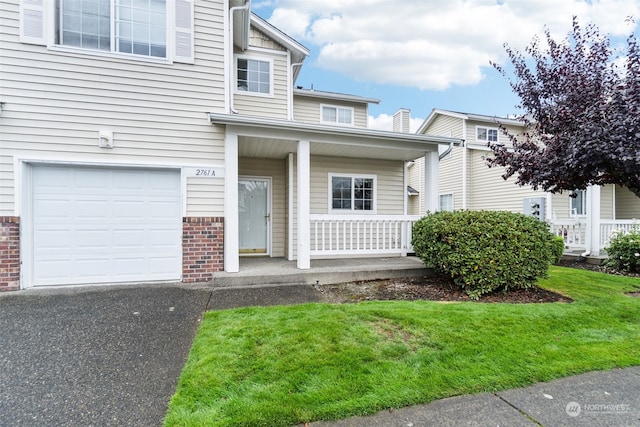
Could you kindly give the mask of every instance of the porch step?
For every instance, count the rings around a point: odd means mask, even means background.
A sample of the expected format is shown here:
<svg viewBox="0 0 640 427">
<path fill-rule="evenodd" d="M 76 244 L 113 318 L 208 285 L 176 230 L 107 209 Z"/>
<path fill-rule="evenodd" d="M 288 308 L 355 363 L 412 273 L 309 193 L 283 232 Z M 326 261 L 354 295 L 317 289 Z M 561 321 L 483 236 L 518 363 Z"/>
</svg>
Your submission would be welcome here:
<svg viewBox="0 0 640 427">
<path fill-rule="evenodd" d="M 218 287 L 239 287 L 284 284 L 332 284 L 356 281 L 389 279 L 393 278 L 421 276 L 434 274 L 431 269 L 427 269 L 419 259 L 412 257 L 390 257 L 388 258 L 366 258 L 327 260 L 312 260 L 310 270 L 301 270 L 297 268 L 295 261 L 289 261 L 279 258 L 255 258 L 241 259 L 240 273 L 215 273 L 213 279 L 213 286 Z"/>
</svg>

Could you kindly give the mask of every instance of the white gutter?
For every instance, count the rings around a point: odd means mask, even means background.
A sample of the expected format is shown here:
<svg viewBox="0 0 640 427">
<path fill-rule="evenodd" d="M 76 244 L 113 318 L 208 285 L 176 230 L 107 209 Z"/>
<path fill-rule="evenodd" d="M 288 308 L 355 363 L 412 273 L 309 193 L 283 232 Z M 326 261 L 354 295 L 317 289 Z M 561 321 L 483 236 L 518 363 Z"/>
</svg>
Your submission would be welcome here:
<svg viewBox="0 0 640 427">
<path fill-rule="evenodd" d="M 249 11 L 250 5 L 250 0 L 246 0 L 246 3 L 242 6 L 236 6 L 229 9 L 229 38 L 230 42 L 229 63 L 229 108 L 230 112 L 234 114 L 238 114 L 238 111 L 234 109 L 234 82 L 237 80 L 233 77 L 234 75 L 235 64 L 234 57 L 234 13 L 240 10 Z"/>
<path fill-rule="evenodd" d="M 456 138 L 427 135 L 392 132 L 388 131 L 367 128 L 347 127 L 340 127 L 333 125 L 329 125 L 273 119 L 251 116 L 222 114 L 208 112 L 208 117 L 211 124 L 239 125 L 265 129 L 284 130 L 308 137 L 310 133 L 316 134 L 316 138 L 321 135 L 363 138 L 375 141 L 383 141 L 391 144 L 395 141 L 407 143 L 430 144 L 452 144 L 456 146 L 462 145 L 463 140 Z"/>
</svg>

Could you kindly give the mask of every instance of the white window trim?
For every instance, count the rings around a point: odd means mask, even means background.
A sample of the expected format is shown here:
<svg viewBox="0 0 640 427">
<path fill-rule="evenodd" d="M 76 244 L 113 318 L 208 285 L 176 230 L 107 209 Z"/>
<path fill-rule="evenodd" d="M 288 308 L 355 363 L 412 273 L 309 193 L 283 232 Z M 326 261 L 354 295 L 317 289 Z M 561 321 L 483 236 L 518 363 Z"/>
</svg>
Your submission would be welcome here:
<svg viewBox="0 0 640 427">
<path fill-rule="evenodd" d="M 48 40 L 47 45 L 48 50 L 67 53 L 72 53 L 110 58 L 136 60 L 134 61 L 168 64 L 172 64 L 175 50 L 173 38 L 174 38 L 175 28 L 173 16 L 175 12 L 173 9 L 173 1 L 167 0 L 165 5 L 166 9 L 166 19 L 165 28 L 166 34 L 165 43 L 166 53 L 165 58 L 116 51 L 112 49 L 108 51 L 64 45 L 56 43 L 59 19 L 53 7 L 49 7 L 44 15 L 45 23 L 45 36 Z M 112 0 L 111 37 L 111 46 L 115 46 L 114 19 L 114 3 Z M 59 13 L 63 13 L 60 9 Z"/>
<path fill-rule="evenodd" d="M 354 117 L 355 112 L 353 107 L 347 107 L 339 105 L 325 104 L 320 104 L 320 123 L 324 124 L 328 124 L 338 126 L 353 127 L 355 118 Z M 338 115 L 338 111 L 341 109 L 346 110 L 350 110 L 351 114 L 351 123 L 342 123 L 337 121 Z M 324 107 L 336 109 L 336 121 L 324 121 L 323 111 Z"/>
<path fill-rule="evenodd" d="M 497 141 L 494 143 L 498 143 L 500 139 L 500 133 L 498 128 L 496 127 L 492 127 L 475 125 L 475 140 L 485 143 L 491 142 L 488 139 L 488 135 L 490 130 L 495 130 L 497 135 Z M 478 139 L 478 130 L 480 129 L 484 129 L 486 130 L 487 138 L 483 140 L 484 139 Z"/>
<path fill-rule="evenodd" d="M 234 67 L 233 82 L 234 80 L 233 89 L 235 94 L 273 98 L 274 96 L 274 63 L 273 58 L 271 58 L 264 56 L 248 54 L 239 54 L 234 56 L 233 63 Z M 265 62 L 269 63 L 269 93 L 254 92 L 248 90 L 244 91 L 238 90 L 238 60 L 240 59 L 251 60 Z"/>
<path fill-rule="evenodd" d="M 47 47 L 51 51 L 74 55 L 84 55 L 121 60 L 159 64 L 170 64 L 177 63 L 194 64 L 194 0 L 166 0 L 167 9 L 166 38 L 166 56 L 163 58 L 119 52 L 112 50 L 108 51 L 56 44 L 57 18 L 53 0 L 29 0 L 28 3 L 24 0 L 20 4 L 20 39 L 21 43 L 33 44 Z"/>
<path fill-rule="evenodd" d="M 438 210 L 441 211 L 442 211 L 441 201 L 441 197 L 444 196 L 451 196 L 451 211 L 454 211 L 455 201 L 455 197 L 453 192 L 449 192 L 447 193 L 439 193 L 438 198 Z"/>
<path fill-rule="evenodd" d="M 328 173 L 328 212 L 332 214 L 359 215 L 373 215 L 377 214 L 377 202 L 378 198 L 377 193 L 377 175 L 356 174 L 344 173 Z M 352 179 L 352 201 L 353 203 L 353 179 L 358 178 L 373 179 L 373 203 L 372 210 L 355 210 L 352 203 L 352 207 L 350 210 L 342 209 L 333 209 L 332 184 L 332 179 L 335 177 L 348 178 Z"/>
</svg>

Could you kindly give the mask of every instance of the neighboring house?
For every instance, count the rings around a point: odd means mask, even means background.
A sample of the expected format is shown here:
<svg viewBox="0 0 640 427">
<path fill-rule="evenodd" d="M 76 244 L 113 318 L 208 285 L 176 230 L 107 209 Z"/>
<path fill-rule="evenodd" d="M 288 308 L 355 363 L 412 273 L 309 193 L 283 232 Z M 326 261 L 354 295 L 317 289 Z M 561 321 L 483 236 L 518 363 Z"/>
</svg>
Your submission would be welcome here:
<svg viewBox="0 0 640 427">
<path fill-rule="evenodd" d="M 408 251 L 413 217 L 407 214 L 408 161 L 423 156 L 429 168 L 420 194 L 433 204 L 437 201 L 438 146 L 460 141 L 449 138 L 373 130 L 366 127 L 368 104 L 379 101 L 364 97 L 295 88 L 296 79 L 309 50 L 250 11 L 248 0 L 191 1 L 177 0 L 126 3 L 113 0 L 0 0 L 1 31 L 0 58 L 0 219 L 2 224 L 0 290 L 56 285 L 158 281 L 210 281 L 217 271 L 239 272 L 239 256 L 271 256 L 296 260 L 299 269 L 309 269 L 311 258 L 389 254 L 402 255 Z"/>
<path fill-rule="evenodd" d="M 567 248 L 590 252 L 596 256 L 606 244 L 613 229 L 630 229 L 634 218 L 640 218 L 640 199 L 627 189 L 615 185 L 595 186 L 579 192 L 574 199 L 567 193 L 557 194 L 535 191 L 528 186 L 518 186 L 513 178 L 505 181 L 502 177 L 504 168 L 490 168 L 486 165 L 485 157 L 492 154 L 488 146 L 489 142 L 511 145 L 509 139 L 498 126 L 502 125 L 513 135 L 522 134 L 524 129 L 521 123 L 513 119 L 434 109 L 419 128 L 417 134 L 445 136 L 464 139 L 464 144 L 441 156 L 439 171 L 438 210 L 504 210 L 535 215 L 551 224 L 554 233 L 564 236 Z M 423 161 L 419 159 L 410 168 L 410 185 L 420 194 L 410 197 L 409 213 L 422 215 L 428 210 L 422 198 Z"/>
</svg>

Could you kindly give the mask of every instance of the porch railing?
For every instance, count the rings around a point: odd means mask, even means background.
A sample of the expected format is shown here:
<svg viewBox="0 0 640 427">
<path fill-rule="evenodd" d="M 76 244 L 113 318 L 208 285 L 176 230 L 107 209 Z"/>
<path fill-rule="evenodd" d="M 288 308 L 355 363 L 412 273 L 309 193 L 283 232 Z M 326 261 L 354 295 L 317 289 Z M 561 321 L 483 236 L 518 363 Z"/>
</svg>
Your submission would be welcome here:
<svg viewBox="0 0 640 427">
<path fill-rule="evenodd" d="M 311 228 L 311 255 L 357 255 L 406 254 L 413 251 L 411 244 L 412 227 L 415 222 L 420 219 L 420 216 L 388 215 L 320 215 L 316 214 L 310 216 Z"/>
<path fill-rule="evenodd" d="M 634 227 L 640 229 L 640 221 L 636 220 L 600 220 L 600 240 L 602 248 L 609 245 L 611 239 L 614 234 L 619 233 L 626 233 L 631 231 Z"/>
<path fill-rule="evenodd" d="M 554 220 L 551 226 L 551 230 L 554 235 L 563 237 L 566 247 L 570 249 L 580 249 L 586 247 L 586 224 L 575 220 Z"/>
</svg>

